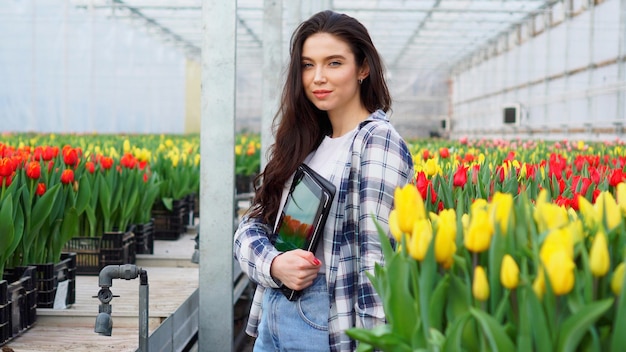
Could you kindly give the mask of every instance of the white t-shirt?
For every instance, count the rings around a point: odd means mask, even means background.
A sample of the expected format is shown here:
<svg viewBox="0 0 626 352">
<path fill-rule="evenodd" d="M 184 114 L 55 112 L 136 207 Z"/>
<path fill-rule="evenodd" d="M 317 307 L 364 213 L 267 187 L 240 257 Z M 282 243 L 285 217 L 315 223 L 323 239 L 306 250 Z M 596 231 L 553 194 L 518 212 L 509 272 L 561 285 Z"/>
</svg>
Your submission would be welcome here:
<svg viewBox="0 0 626 352">
<path fill-rule="evenodd" d="M 331 215 L 337 213 L 337 194 L 339 190 L 342 174 L 349 156 L 350 148 L 357 130 L 355 129 L 337 138 L 326 136 L 316 151 L 312 153 L 306 164 L 322 176 L 331 182 L 336 188 L 336 194 L 332 204 L 329 216 L 324 229 L 324 235 L 316 250 L 315 255 L 322 263 L 321 272 L 325 272 L 324 243 L 327 242 L 332 243 L 332 238 L 326 238 L 334 233 L 334 222 Z"/>
<path fill-rule="evenodd" d="M 332 214 L 337 214 L 337 194 L 339 191 L 342 173 L 349 157 L 349 153 L 357 128 L 337 138 L 333 138 L 326 136 L 318 148 L 307 157 L 304 162 L 308 166 L 333 184 L 337 189 L 330 211 L 329 216 L 324 228 L 324 235 L 322 239 L 318 244 L 315 255 L 322 263 L 320 271 L 325 273 L 324 242 L 332 243 L 333 238 L 325 238 L 334 232 L 334 221 L 332 221 Z M 278 210 L 278 215 L 274 227 L 274 231 L 277 231 L 278 221 L 290 189 L 293 177 L 286 183 L 281 199 L 281 204 Z"/>
</svg>

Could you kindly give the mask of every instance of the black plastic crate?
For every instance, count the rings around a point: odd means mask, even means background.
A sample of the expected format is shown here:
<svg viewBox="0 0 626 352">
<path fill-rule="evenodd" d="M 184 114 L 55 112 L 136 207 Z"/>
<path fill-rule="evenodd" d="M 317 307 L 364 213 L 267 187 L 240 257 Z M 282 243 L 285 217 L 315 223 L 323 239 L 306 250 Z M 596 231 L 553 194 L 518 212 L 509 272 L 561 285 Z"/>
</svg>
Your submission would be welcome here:
<svg viewBox="0 0 626 352">
<path fill-rule="evenodd" d="M 57 273 L 57 279 L 59 283 L 64 281 L 63 276 L 68 282 L 68 289 L 66 299 L 66 305 L 70 306 L 76 302 L 76 263 L 77 253 L 61 253 L 61 261 L 55 265 L 55 269 Z"/>
<path fill-rule="evenodd" d="M 134 234 L 131 230 L 124 232 L 105 232 L 103 234 L 100 246 L 100 268 L 110 265 L 135 264 L 136 260 L 135 241 Z"/>
<path fill-rule="evenodd" d="M 195 194 L 190 194 L 186 196 L 185 201 L 185 207 L 184 220 L 188 226 L 194 226 L 195 224 L 195 215 L 194 211 L 195 205 Z"/>
<path fill-rule="evenodd" d="M 199 194 L 195 193 L 193 195 L 194 202 L 193 200 L 193 214 L 194 218 L 199 218 L 200 214 L 200 203 Z"/>
<path fill-rule="evenodd" d="M 154 220 L 154 240 L 178 240 L 182 234 L 186 232 L 187 228 L 187 222 L 185 219 L 184 199 L 180 200 L 173 201 L 173 209 L 171 210 L 166 209 L 162 204 L 155 206 L 152 211 L 152 216 Z"/>
<path fill-rule="evenodd" d="M 36 268 L 36 279 L 37 287 L 39 292 L 49 292 L 55 289 L 56 283 L 55 268 L 54 263 L 47 263 L 45 264 L 35 264 Z"/>
<path fill-rule="evenodd" d="M 101 267 L 100 264 L 100 249 L 101 237 L 73 237 L 64 245 L 64 251 L 70 253 L 75 253 L 75 266 L 74 275 L 98 275 Z"/>
<path fill-rule="evenodd" d="M 8 303 L 8 290 L 7 292 L 8 287 L 8 283 L 7 281 L 0 278 L 0 305 L 4 305 Z"/>
<path fill-rule="evenodd" d="M 11 304 L 8 302 L 0 305 L 0 346 L 4 345 L 4 344 L 10 340 L 12 336 L 11 315 Z M 0 281 L 0 290 L 4 290 L 5 295 L 7 288 L 6 281 L 4 281 L 4 289 Z"/>
<path fill-rule="evenodd" d="M 9 298 L 11 329 L 11 336 L 15 337 L 20 335 L 34 324 L 36 320 L 36 311 L 37 307 L 36 298 L 37 291 L 30 275 L 25 275 L 18 280 L 9 284 L 7 289 Z M 27 287 L 33 287 L 33 290 L 27 290 Z"/>
<path fill-rule="evenodd" d="M 135 242 L 135 248 L 136 254 L 154 254 L 154 221 L 152 218 L 150 221 L 144 224 L 136 224 L 134 228 Z"/>
</svg>

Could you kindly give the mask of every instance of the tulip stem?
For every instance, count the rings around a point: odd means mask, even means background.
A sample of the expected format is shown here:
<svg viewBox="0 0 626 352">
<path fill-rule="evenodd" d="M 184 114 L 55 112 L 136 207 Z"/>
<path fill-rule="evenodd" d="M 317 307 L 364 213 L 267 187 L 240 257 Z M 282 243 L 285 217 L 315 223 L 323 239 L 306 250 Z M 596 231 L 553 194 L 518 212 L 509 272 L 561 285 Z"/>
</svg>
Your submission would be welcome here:
<svg viewBox="0 0 626 352">
<path fill-rule="evenodd" d="M 518 305 L 517 300 L 516 289 L 515 288 L 510 290 L 511 292 L 510 299 L 511 301 L 513 320 L 516 324 L 519 324 L 518 317 Z"/>
</svg>

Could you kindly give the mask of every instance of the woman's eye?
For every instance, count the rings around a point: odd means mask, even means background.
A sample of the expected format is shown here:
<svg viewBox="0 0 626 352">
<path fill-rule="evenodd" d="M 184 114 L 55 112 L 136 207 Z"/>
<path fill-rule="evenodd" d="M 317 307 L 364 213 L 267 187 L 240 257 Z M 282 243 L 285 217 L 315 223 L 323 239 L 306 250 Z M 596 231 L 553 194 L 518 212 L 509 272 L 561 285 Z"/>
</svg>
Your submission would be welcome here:
<svg viewBox="0 0 626 352">
<path fill-rule="evenodd" d="M 333 61 L 328 65 L 333 66 L 340 66 L 341 64 L 341 62 L 337 61 Z"/>
<path fill-rule="evenodd" d="M 309 68 L 313 66 L 311 63 L 305 63 L 307 62 L 303 63 L 302 64 L 302 68 Z"/>
</svg>

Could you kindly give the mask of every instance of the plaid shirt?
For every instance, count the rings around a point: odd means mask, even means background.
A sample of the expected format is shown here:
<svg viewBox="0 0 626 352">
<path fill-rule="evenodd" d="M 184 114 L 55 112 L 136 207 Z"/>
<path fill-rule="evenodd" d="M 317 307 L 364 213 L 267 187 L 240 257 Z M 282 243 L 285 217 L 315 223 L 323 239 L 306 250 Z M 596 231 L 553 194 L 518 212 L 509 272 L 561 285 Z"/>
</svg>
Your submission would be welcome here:
<svg viewBox="0 0 626 352">
<path fill-rule="evenodd" d="M 373 273 L 375 263 L 384 263 L 378 234 L 372 215 L 388 234 L 388 217 L 393 205 L 393 199 L 395 188 L 407 184 L 414 176 L 412 157 L 405 143 L 388 121 L 383 111 L 378 110 L 360 125 L 344 168 L 339 188 L 334 201 L 338 204 L 337 209 L 343 209 L 334 219 L 334 232 L 331 241 L 324 241 L 324 255 L 326 259 L 326 275 L 330 301 L 329 324 L 329 341 L 331 351 L 353 351 L 357 344 L 343 332 L 352 327 L 371 328 L 386 321 L 383 306 L 365 272 Z M 260 319 L 262 298 L 265 288 L 278 288 L 279 286 L 270 275 L 270 266 L 274 258 L 280 254 L 269 241 L 272 228 L 258 219 L 245 217 L 234 235 L 234 255 L 249 278 L 257 284 L 246 331 L 250 336 L 257 336 L 257 330 Z"/>
</svg>

